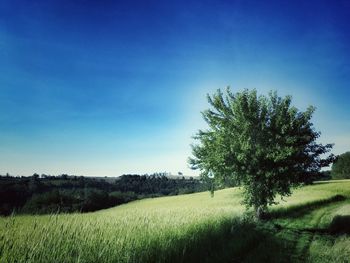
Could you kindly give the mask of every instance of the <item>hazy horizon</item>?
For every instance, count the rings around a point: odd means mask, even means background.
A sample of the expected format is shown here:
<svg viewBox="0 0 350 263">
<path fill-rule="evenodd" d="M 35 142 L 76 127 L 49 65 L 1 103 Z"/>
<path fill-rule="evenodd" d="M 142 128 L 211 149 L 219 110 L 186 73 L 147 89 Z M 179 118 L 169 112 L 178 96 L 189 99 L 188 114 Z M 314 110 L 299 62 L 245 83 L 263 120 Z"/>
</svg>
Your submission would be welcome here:
<svg viewBox="0 0 350 263">
<path fill-rule="evenodd" d="M 199 173 L 188 168 L 187 159 L 191 154 L 192 136 L 205 125 L 200 112 L 208 107 L 206 94 L 229 85 L 233 91 L 256 88 L 259 94 L 267 94 L 269 90 L 277 90 L 280 96 L 293 95 L 293 105 L 304 111 L 309 104 L 317 107 L 313 121 L 316 130 L 322 133 L 319 141 L 323 143 L 335 143 L 333 153 L 340 154 L 350 150 L 350 106 L 350 1 L 344 1 L 174 1 L 147 1 L 143 2 L 107 1 L 15 1 L 5 0 L 0 2 L 0 125 L 0 174 L 22 175 L 41 174 L 73 174 L 89 176 L 118 176 L 122 174 L 143 174 L 163 171 L 195 176 Z"/>
</svg>

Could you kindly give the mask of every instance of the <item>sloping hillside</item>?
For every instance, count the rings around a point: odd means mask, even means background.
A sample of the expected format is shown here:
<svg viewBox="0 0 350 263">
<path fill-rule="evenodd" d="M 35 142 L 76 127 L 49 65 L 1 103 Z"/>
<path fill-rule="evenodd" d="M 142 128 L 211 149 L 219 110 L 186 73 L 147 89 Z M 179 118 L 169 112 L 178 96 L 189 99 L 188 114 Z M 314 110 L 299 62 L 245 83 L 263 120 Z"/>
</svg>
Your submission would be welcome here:
<svg viewBox="0 0 350 263">
<path fill-rule="evenodd" d="M 187 195 L 147 199 L 92 213 L 38 216 L 16 216 L 0 218 L 0 262 L 233 262 L 296 262 L 300 261 L 323 262 L 345 262 L 350 256 L 350 238 L 345 227 L 350 225 L 350 180 L 322 183 L 297 189 L 290 198 L 271 208 L 271 219 L 265 222 L 254 222 L 248 216 L 243 214 L 244 208 L 240 205 L 241 197 L 241 189 L 234 188 L 217 191 L 213 198 L 206 192 Z"/>
</svg>

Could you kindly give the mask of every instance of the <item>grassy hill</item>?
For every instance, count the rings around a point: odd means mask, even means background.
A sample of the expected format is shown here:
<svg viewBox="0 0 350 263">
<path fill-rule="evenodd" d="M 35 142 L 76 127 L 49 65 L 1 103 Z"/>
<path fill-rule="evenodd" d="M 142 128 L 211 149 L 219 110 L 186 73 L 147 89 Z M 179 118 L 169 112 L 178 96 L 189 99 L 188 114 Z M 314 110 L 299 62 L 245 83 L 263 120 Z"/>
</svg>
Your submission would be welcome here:
<svg viewBox="0 0 350 263">
<path fill-rule="evenodd" d="M 217 191 L 212 199 L 208 192 L 141 200 L 113 208 L 85 214 L 60 214 L 36 216 L 13 216 L 0 218 L 0 262 L 350 262 L 350 239 L 349 235 L 350 215 L 350 179 L 342 181 L 331 181 L 303 187 L 294 191 L 291 197 L 270 208 L 271 212 L 271 219 L 264 222 L 254 222 L 249 216 L 244 214 L 244 209 L 241 205 L 241 189 L 234 188 Z"/>
</svg>

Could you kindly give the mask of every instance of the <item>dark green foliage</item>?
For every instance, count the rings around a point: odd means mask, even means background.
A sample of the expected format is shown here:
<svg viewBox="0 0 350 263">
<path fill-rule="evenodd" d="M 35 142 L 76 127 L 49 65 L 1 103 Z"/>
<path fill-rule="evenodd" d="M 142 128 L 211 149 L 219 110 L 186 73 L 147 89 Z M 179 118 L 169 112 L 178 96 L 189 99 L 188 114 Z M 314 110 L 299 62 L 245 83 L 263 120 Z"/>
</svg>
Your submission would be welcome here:
<svg viewBox="0 0 350 263">
<path fill-rule="evenodd" d="M 310 121 L 315 108 L 310 106 L 304 113 L 291 105 L 292 100 L 290 96 L 278 97 L 276 92 L 270 92 L 268 96 L 258 96 L 256 90 L 251 91 L 247 90 L 233 94 L 228 87 L 225 95 L 219 90 L 212 96 L 207 95 L 211 108 L 202 113 L 205 120 L 210 127 L 206 130 L 200 130 L 195 138 L 200 143 L 193 146 L 193 157 L 189 161 L 193 169 L 200 169 L 203 177 L 207 177 L 210 171 L 215 175 L 215 180 L 221 182 L 230 179 L 244 187 L 244 202 L 247 207 L 254 207 L 256 211 L 265 211 L 268 205 L 274 204 L 275 195 L 287 196 L 291 194 L 291 187 L 296 186 L 304 182 L 310 182 L 319 175 L 321 168 L 329 165 L 335 159 L 333 154 L 321 158 L 333 148 L 331 144 L 324 145 L 316 143 L 316 139 L 321 135 L 315 131 Z"/>
<path fill-rule="evenodd" d="M 326 171 L 322 171 L 315 179 L 315 181 L 323 181 L 330 180 L 332 179 L 331 172 L 332 171 L 328 170 Z"/>
<path fill-rule="evenodd" d="M 37 213 L 39 214 L 57 212 L 89 212 L 114 206 L 129 202 L 138 199 L 168 195 L 173 195 L 197 192 L 206 190 L 207 185 L 196 179 L 182 177 L 178 179 L 171 179 L 161 174 L 145 175 L 124 175 L 115 180 L 110 180 L 107 178 L 94 178 L 71 176 L 65 174 L 58 176 L 41 175 L 35 174 L 30 177 L 22 177 L 0 176 L 0 215 L 8 215 L 13 212 L 20 213 Z"/>
<path fill-rule="evenodd" d="M 106 192 L 101 190 L 91 189 L 85 189 L 84 198 L 83 205 L 82 203 L 81 211 L 85 212 L 94 211 L 112 206 L 114 205 L 110 201 L 109 194 Z"/>
<path fill-rule="evenodd" d="M 333 163 L 331 172 L 332 178 L 337 179 L 350 179 L 350 152 L 346 152 L 338 156 L 337 160 Z"/>
<path fill-rule="evenodd" d="M 35 194 L 29 199 L 21 210 L 21 212 L 26 213 L 36 213 L 40 214 L 44 213 L 67 212 L 71 212 L 71 206 L 74 201 L 74 197 L 67 194 L 60 193 L 57 189 L 52 191 L 39 194 Z"/>
<path fill-rule="evenodd" d="M 12 177 L 8 175 L 6 176 L 0 176 L 0 215 L 7 215 L 11 214 L 14 210 L 17 211 L 27 202 L 33 194 L 35 190 L 38 194 L 46 190 L 45 186 L 34 177 L 21 177 L 23 178 L 16 177 Z"/>
<path fill-rule="evenodd" d="M 177 194 L 180 192 L 185 192 L 190 193 L 197 192 L 201 190 L 204 190 L 201 184 L 198 180 L 192 178 L 186 179 L 182 177 L 178 179 L 171 179 L 163 175 L 151 174 L 153 175 L 122 175 L 119 180 L 116 181 L 117 187 L 116 189 L 123 192 L 134 192 L 138 194 L 158 196 L 165 195 L 172 195 Z"/>
</svg>

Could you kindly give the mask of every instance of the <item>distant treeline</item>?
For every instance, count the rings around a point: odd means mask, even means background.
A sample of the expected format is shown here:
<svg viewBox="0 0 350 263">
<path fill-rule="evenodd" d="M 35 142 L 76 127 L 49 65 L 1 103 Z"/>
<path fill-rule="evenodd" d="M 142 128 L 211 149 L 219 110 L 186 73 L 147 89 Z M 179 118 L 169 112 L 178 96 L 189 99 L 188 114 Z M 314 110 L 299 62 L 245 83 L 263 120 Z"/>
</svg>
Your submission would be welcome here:
<svg viewBox="0 0 350 263">
<path fill-rule="evenodd" d="M 115 206 L 139 199 L 151 197 L 157 197 L 171 195 L 186 194 L 235 186 L 234 181 L 221 182 L 220 184 L 215 183 L 208 178 L 201 180 L 190 177 L 186 178 L 180 175 L 177 179 L 168 177 L 166 173 L 158 173 L 150 175 L 135 175 L 129 174 L 114 178 L 106 177 L 91 177 L 77 176 L 64 174 L 56 176 L 41 174 L 43 175 L 35 174 L 29 177 L 17 177 L 8 175 L 0 175 L 0 215 L 10 215 L 11 213 L 22 214 L 41 214 L 62 212 L 66 213 L 75 212 L 87 212 L 94 211 Z M 330 171 L 326 171 L 321 173 L 319 177 L 315 178 L 310 178 L 310 183 L 315 180 L 327 180 L 331 179 Z"/>
<path fill-rule="evenodd" d="M 179 179 L 169 178 L 160 173 L 151 175 L 123 175 L 117 178 L 111 179 L 107 177 L 103 178 L 92 178 L 80 176 L 72 176 L 65 174 L 57 176 L 41 175 L 35 174 L 29 177 L 15 177 L 8 175 L 0 176 L 0 215 L 8 215 L 12 213 L 40 214 L 58 212 L 85 212 L 94 211 L 122 204 L 138 199 L 170 195 L 184 194 L 209 190 L 208 183 L 192 178 L 179 177 Z"/>
</svg>

